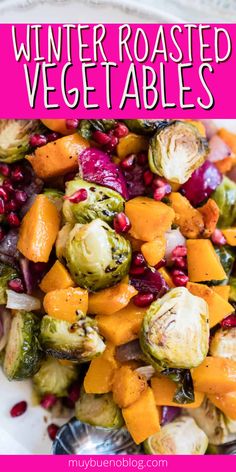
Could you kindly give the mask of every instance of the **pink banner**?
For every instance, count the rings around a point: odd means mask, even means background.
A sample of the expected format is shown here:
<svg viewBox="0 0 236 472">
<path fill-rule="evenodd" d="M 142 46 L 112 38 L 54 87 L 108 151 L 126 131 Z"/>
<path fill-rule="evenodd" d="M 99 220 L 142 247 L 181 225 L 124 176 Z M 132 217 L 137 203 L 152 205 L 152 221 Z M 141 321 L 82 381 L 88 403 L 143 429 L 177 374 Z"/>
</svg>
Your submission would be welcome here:
<svg viewBox="0 0 236 472">
<path fill-rule="evenodd" d="M 51 118 L 55 117 L 118 118 L 194 118 L 236 118 L 236 107 L 235 67 L 236 61 L 236 28 L 233 24 L 209 25 L 188 24 L 184 25 L 134 24 L 111 24 L 19 25 L 4 24 L 0 26 L 0 61 L 1 67 L 0 118 L 34 118 L 38 117 Z"/>
<path fill-rule="evenodd" d="M 81 470 L 89 472 L 94 472 L 107 470 L 114 471 L 150 471 L 162 469 L 175 472 L 178 470 L 185 471 L 199 472 L 199 469 L 204 470 L 214 470 L 214 472 L 221 471 L 226 468 L 229 470 L 233 470 L 235 466 L 235 460 L 234 456 L 149 456 L 135 455 L 131 456 L 127 455 L 111 456 L 87 456 L 0 456 L 0 465 L 2 471 L 13 470 L 26 472 L 34 470 L 34 472 L 50 471 L 55 470 L 58 472 L 65 472 L 71 470 Z"/>
</svg>

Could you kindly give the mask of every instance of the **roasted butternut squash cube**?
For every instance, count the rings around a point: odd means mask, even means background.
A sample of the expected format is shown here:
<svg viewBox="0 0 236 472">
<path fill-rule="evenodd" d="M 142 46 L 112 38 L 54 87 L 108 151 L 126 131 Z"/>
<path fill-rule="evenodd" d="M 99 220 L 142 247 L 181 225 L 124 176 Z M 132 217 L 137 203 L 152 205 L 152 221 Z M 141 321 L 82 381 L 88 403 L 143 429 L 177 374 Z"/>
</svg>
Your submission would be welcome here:
<svg viewBox="0 0 236 472">
<path fill-rule="evenodd" d="M 88 294 L 87 290 L 82 289 L 78 287 L 75 288 L 71 287 L 66 289 L 55 290 L 47 293 L 44 298 L 43 305 L 46 312 L 49 316 L 60 319 L 65 320 L 72 323 L 76 322 L 77 318 L 77 312 L 82 312 L 86 314 L 88 307 Z"/>
<path fill-rule="evenodd" d="M 112 389 L 113 393 L 113 398 L 116 404 L 121 408 L 125 408 L 137 401 L 141 394 L 147 387 L 147 382 L 145 377 L 139 374 L 134 370 L 127 366 L 121 366 L 116 372 L 114 376 Z"/>
<path fill-rule="evenodd" d="M 99 315 L 110 315 L 120 310 L 129 304 L 131 298 L 135 296 L 138 292 L 133 286 L 122 282 L 114 286 L 100 291 L 96 293 L 91 293 L 89 296 L 89 307 L 88 309 L 90 314 Z"/>
<path fill-rule="evenodd" d="M 46 293 L 55 290 L 60 289 L 64 289 L 75 286 L 75 284 L 70 275 L 68 271 L 58 259 L 51 268 L 45 275 L 42 280 L 39 286 L 40 286 L 41 290 Z"/>
<path fill-rule="evenodd" d="M 192 376 L 195 390 L 209 394 L 224 394 L 229 392 L 236 391 L 236 361 L 229 359 L 217 357 L 206 357 L 202 364 L 196 368 L 192 369 Z"/>
<path fill-rule="evenodd" d="M 188 270 L 189 278 L 191 282 L 201 282 L 215 280 L 225 280 L 227 276 L 210 240 L 204 239 L 188 239 L 186 245 L 187 243 L 187 256 Z"/>
<path fill-rule="evenodd" d="M 25 257 L 34 262 L 47 262 L 49 258 L 53 245 L 54 244 L 59 230 L 60 220 L 58 212 L 54 204 L 44 195 L 40 193 L 35 199 L 34 203 L 24 217 L 21 223 L 18 243 L 17 248 Z"/>
<path fill-rule="evenodd" d="M 150 266 L 154 266 L 156 265 L 164 258 L 166 246 L 166 240 L 164 236 L 165 235 L 161 236 L 160 236 L 156 239 L 155 240 L 144 243 L 141 247 L 141 251 L 145 259 Z"/>
<path fill-rule="evenodd" d="M 204 393 L 195 391 L 195 401 L 191 403 L 184 404 L 180 404 L 173 401 L 173 398 L 177 388 L 177 384 L 168 378 L 163 376 L 157 377 L 152 377 L 151 382 L 151 388 L 152 388 L 156 404 L 156 405 L 161 406 L 172 406 L 184 408 L 196 408 L 200 406 L 204 398 Z"/>
<path fill-rule="evenodd" d="M 132 154 L 136 154 L 140 152 L 144 151 L 148 149 L 148 139 L 142 135 L 138 135 L 134 133 L 130 133 L 126 136 L 121 138 L 120 139 L 116 149 L 117 155 L 120 160 L 124 159 L 127 155 Z"/>
<path fill-rule="evenodd" d="M 136 444 L 140 444 L 142 442 L 150 436 L 154 434 L 160 430 L 160 426 L 159 411 L 156 406 L 154 396 L 152 391 L 149 386 L 140 396 L 136 402 L 132 403 L 129 407 L 122 409 L 122 413 L 126 424 L 126 426 Z"/>
<path fill-rule="evenodd" d="M 208 397 L 213 404 L 218 408 L 228 417 L 233 420 L 236 420 L 236 391 L 232 392 L 231 392 L 224 394 L 208 395 Z"/>
</svg>

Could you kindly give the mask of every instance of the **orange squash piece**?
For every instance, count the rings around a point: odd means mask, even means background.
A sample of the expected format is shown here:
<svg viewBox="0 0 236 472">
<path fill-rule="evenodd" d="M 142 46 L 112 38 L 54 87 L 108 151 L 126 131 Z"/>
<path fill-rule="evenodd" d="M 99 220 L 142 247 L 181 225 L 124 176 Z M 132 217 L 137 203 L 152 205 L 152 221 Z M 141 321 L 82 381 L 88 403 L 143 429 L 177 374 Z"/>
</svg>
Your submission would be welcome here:
<svg viewBox="0 0 236 472">
<path fill-rule="evenodd" d="M 167 205 L 163 203 L 147 197 L 137 197 L 125 203 L 125 212 L 131 223 L 130 235 L 136 239 L 144 241 L 152 241 L 165 233 L 170 228 L 175 216 L 174 210 Z"/>
<path fill-rule="evenodd" d="M 167 268 L 163 267 L 159 269 L 158 270 L 158 271 L 162 276 L 166 282 L 167 284 L 170 288 L 174 288 L 175 286 L 175 285 L 169 273 L 166 269 Z"/>
<path fill-rule="evenodd" d="M 112 390 L 112 386 L 114 375 L 116 371 L 119 367 L 119 363 L 115 358 L 115 348 L 112 344 L 108 343 L 104 352 L 98 357 L 92 360 L 90 364 L 84 380 L 84 388 L 86 393 L 101 394 L 110 392 Z"/>
<path fill-rule="evenodd" d="M 135 306 L 132 302 L 121 310 L 115 313 L 108 316 L 106 315 L 99 315 L 95 317 L 97 321 L 100 333 L 109 341 L 115 345 L 120 345 L 138 338 L 141 326 L 146 309 Z"/>
<path fill-rule="evenodd" d="M 138 135 L 134 133 L 129 133 L 128 135 L 122 138 L 120 138 L 119 142 L 116 148 L 117 155 L 120 160 L 124 159 L 127 155 L 132 154 L 136 154 L 140 152 L 144 151 L 148 149 L 149 142 L 148 139 L 141 135 Z"/>
<path fill-rule="evenodd" d="M 188 270 L 189 278 L 191 282 L 201 282 L 213 280 L 225 280 L 227 276 L 210 240 L 204 239 L 190 239 L 186 241 L 187 249 L 187 256 Z"/>
<path fill-rule="evenodd" d="M 192 369 L 192 376 L 194 384 L 194 388 L 198 391 L 203 392 L 207 394 L 224 394 L 229 392 L 236 391 L 236 362 L 231 359 L 216 357 L 206 357 L 202 364 L 196 368 Z"/>
<path fill-rule="evenodd" d="M 138 292 L 133 286 L 126 283 L 121 282 L 115 286 L 102 290 L 96 293 L 91 293 L 89 296 L 89 303 L 88 310 L 90 314 L 97 315 L 110 315 L 120 310 L 129 304 L 131 298 L 135 296 Z"/>
<path fill-rule="evenodd" d="M 200 212 L 191 205 L 187 198 L 182 195 L 178 192 L 173 192 L 167 196 L 175 213 L 175 218 L 174 220 L 175 224 L 179 226 L 181 232 L 185 237 L 190 238 L 196 238 L 204 232 L 204 222 L 203 217 Z"/>
<path fill-rule="evenodd" d="M 142 442 L 150 436 L 156 433 L 160 430 L 160 426 L 159 411 L 156 406 L 154 396 L 150 386 L 139 396 L 138 400 L 126 408 L 122 409 L 122 413 L 126 424 L 126 426 L 136 444 L 140 444 Z"/>
<path fill-rule="evenodd" d="M 230 392 L 225 394 L 209 395 L 208 396 L 208 397 L 213 404 L 218 408 L 228 417 L 233 420 L 236 420 L 236 391 L 232 392 Z"/>
<path fill-rule="evenodd" d="M 227 173 L 228 172 L 234 167 L 236 163 L 236 159 L 233 153 L 231 156 L 225 158 L 215 162 L 216 163 L 214 163 L 219 171 L 223 174 Z"/>
<path fill-rule="evenodd" d="M 88 292 L 85 290 L 78 287 L 75 288 L 71 287 L 66 289 L 55 290 L 47 293 L 44 298 L 43 304 L 45 311 L 49 316 L 60 319 L 65 320 L 72 323 L 76 322 L 77 318 L 77 311 L 80 311 L 86 314 L 88 307 Z"/>
<path fill-rule="evenodd" d="M 70 135 L 75 133 L 75 130 L 71 130 L 67 128 L 65 119 L 41 119 L 42 122 L 46 127 L 55 132 L 57 132 L 63 135 Z"/>
<path fill-rule="evenodd" d="M 236 134 L 231 132 L 224 128 L 220 128 L 217 133 L 230 148 L 231 148 L 232 152 L 236 154 Z"/>
<path fill-rule="evenodd" d="M 217 324 L 230 314 L 234 312 L 234 309 L 232 305 L 213 290 L 206 285 L 197 283 L 187 282 L 187 289 L 194 295 L 200 297 L 204 299 L 208 305 L 209 309 L 209 315 L 210 329 Z"/>
<path fill-rule="evenodd" d="M 222 232 L 228 244 L 232 246 L 236 246 L 236 227 L 231 227 L 233 228 L 223 229 L 222 228 Z"/>
<path fill-rule="evenodd" d="M 162 376 L 163 377 L 152 377 L 151 382 L 151 388 L 152 388 L 156 404 L 156 405 L 161 406 L 172 406 L 184 408 L 196 408 L 200 406 L 204 398 L 204 393 L 195 391 L 195 401 L 191 403 L 184 404 L 180 404 L 173 401 L 173 398 L 177 388 L 177 384 L 170 379 L 166 377 Z"/>
<path fill-rule="evenodd" d="M 60 289 L 64 289 L 75 286 L 75 284 L 70 275 L 68 271 L 58 259 L 51 268 L 45 275 L 42 280 L 39 286 L 42 291 L 46 293 L 55 290 Z"/>
<path fill-rule="evenodd" d="M 116 404 L 121 408 L 125 408 L 137 401 L 141 394 L 147 387 L 147 382 L 145 377 L 139 374 L 134 370 L 127 366 L 121 366 L 115 373 L 114 375 L 112 388 L 113 394 L 113 399 Z"/>
<path fill-rule="evenodd" d="M 208 238 L 212 235 L 216 228 L 220 213 L 218 206 L 214 200 L 209 198 L 207 202 L 202 207 L 198 208 L 198 210 L 201 214 L 203 218 L 204 226 L 204 231 L 202 235 L 204 238 Z"/>
<path fill-rule="evenodd" d="M 47 262 L 49 258 L 53 245 L 54 244 L 59 230 L 60 222 L 59 214 L 54 204 L 44 195 L 40 193 L 35 199 L 34 203 L 24 217 L 21 223 L 18 243 L 17 248 L 25 257 L 34 262 Z"/>
<path fill-rule="evenodd" d="M 89 142 L 77 133 L 72 135 L 63 137 L 53 142 L 51 142 L 41 147 L 37 148 L 34 154 L 27 156 L 28 161 L 30 162 L 37 176 L 45 180 L 66 174 L 67 173 L 78 170 L 78 157 L 81 152 L 89 146 Z"/>
<path fill-rule="evenodd" d="M 141 251 L 148 264 L 151 266 L 154 266 L 160 262 L 163 258 L 165 254 L 166 244 L 166 240 L 164 236 L 159 236 L 158 239 L 144 243 L 141 247 Z"/>
<path fill-rule="evenodd" d="M 195 126 L 198 130 L 201 135 L 201 136 L 206 137 L 206 130 L 204 125 L 201 121 L 193 120 L 185 120 L 190 124 L 193 126 Z"/>
<path fill-rule="evenodd" d="M 228 285 L 220 285 L 218 286 L 213 286 L 211 287 L 214 292 L 215 292 L 223 298 L 224 298 L 224 300 L 228 301 L 229 297 L 230 290 L 230 286 Z"/>
</svg>

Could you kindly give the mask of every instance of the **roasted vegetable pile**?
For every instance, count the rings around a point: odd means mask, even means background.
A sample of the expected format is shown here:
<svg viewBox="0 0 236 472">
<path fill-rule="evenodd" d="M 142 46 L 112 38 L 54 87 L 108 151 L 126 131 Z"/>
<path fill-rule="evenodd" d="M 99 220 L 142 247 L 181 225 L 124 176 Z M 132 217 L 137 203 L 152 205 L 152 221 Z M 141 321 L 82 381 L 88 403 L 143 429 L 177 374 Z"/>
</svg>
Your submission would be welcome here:
<svg viewBox="0 0 236 472">
<path fill-rule="evenodd" d="M 142 444 L 145 454 L 194 454 L 217 453 L 221 446 L 236 439 L 236 191 L 236 136 L 225 129 L 217 130 L 212 123 L 199 121 L 127 120 L 0 120 L 0 359 L 3 370 L 8 380 L 32 379 L 32 386 L 41 405 L 48 409 L 63 405 L 82 422 L 109 429 L 126 427 L 136 444 Z"/>
</svg>

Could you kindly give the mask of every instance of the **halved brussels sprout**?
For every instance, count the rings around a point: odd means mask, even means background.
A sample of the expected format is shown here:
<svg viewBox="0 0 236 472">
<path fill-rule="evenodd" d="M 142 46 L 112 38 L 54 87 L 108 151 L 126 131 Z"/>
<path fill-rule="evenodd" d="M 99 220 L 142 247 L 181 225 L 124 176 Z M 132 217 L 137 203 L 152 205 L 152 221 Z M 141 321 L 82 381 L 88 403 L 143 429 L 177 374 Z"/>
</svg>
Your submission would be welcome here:
<svg viewBox="0 0 236 472">
<path fill-rule="evenodd" d="M 229 277 L 231 273 L 233 268 L 236 255 L 234 248 L 231 247 L 227 245 L 223 246 L 219 246 L 214 248 L 216 253 L 218 256 L 225 272 L 227 276 L 228 277 Z"/>
<path fill-rule="evenodd" d="M 181 184 L 186 182 L 194 171 L 203 164 L 208 149 L 206 141 L 200 134 L 196 127 L 186 122 L 175 121 L 157 131 L 151 140 L 149 150 L 149 164 L 152 172 L 166 178 L 168 180 Z"/>
<path fill-rule="evenodd" d="M 161 298 L 151 304 L 144 317 L 141 330 L 140 341 L 142 349 L 148 360 L 154 367 L 160 371 L 168 368 L 189 369 L 197 366 L 202 363 L 208 352 L 209 338 L 209 322 L 208 307 L 206 303 L 202 298 L 194 296 L 184 287 L 179 287 L 171 290 Z"/>
<path fill-rule="evenodd" d="M 87 423 L 93 426 L 101 427 L 106 428 L 121 428 L 124 423 L 120 408 L 117 406 L 113 400 L 112 394 L 110 393 L 100 395 L 88 394 L 82 391 L 81 395 L 79 399 L 76 403 L 75 410 L 75 414 L 76 418 L 82 422 Z"/>
<path fill-rule="evenodd" d="M 7 345 L 6 350 L 3 368 L 6 375 L 9 380 L 22 380 L 32 376 L 39 370 L 42 353 L 38 340 L 40 328 L 40 319 L 34 314 L 30 312 L 19 311 L 14 314 L 12 322 Z"/>
<path fill-rule="evenodd" d="M 70 233 L 66 248 L 66 259 L 68 267 L 74 280 L 80 287 L 95 291 L 117 284 L 122 278 L 128 274 L 131 257 L 131 247 L 129 242 L 123 237 L 110 228 L 108 224 L 97 218 L 90 223 L 85 225 L 76 224 Z"/>
<path fill-rule="evenodd" d="M 60 359 L 74 360 L 80 363 L 88 362 L 89 361 L 103 352 L 105 348 L 105 345 L 98 332 L 96 321 L 86 316 L 81 313 L 81 314 L 77 322 L 72 324 L 64 320 L 54 318 L 47 315 L 42 318 L 41 327 L 41 343 L 47 355 Z"/>
<path fill-rule="evenodd" d="M 66 396 L 68 392 L 68 388 L 72 382 L 76 380 L 78 376 L 78 368 L 76 364 L 62 364 L 57 360 L 53 358 L 47 358 L 42 364 L 38 372 L 34 375 L 33 380 L 34 385 L 37 392 L 42 396 L 48 393 L 53 394 L 57 396 Z"/>
<path fill-rule="evenodd" d="M 66 223 L 61 229 L 58 234 L 57 237 L 55 245 L 56 247 L 56 255 L 59 260 L 61 260 L 65 259 L 66 255 L 66 247 L 69 237 L 70 233 L 73 228 L 72 224 Z"/>
<path fill-rule="evenodd" d="M 218 222 L 218 228 L 227 228 L 233 226 L 236 221 L 236 183 L 231 180 L 227 177 L 224 177 L 221 183 L 210 197 L 214 199 L 218 206 L 220 211 L 220 216 Z"/>
<path fill-rule="evenodd" d="M 124 207 L 124 200 L 120 194 L 111 189 L 87 182 L 79 178 L 71 181 L 66 184 L 66 197 L 70 197 L 76 192 L 80 190 L 85 189 L 87 193 L 87 198 L 79 203 L 73 203 L 68 199 L 64 201 L 63 208 L 63 213 L 66 221 L 73 224 L 78 223 L 86 224 L 98 218 L 109 223 L 113 221 L 115 214 L 123 211 Z"/>
<path fill-rule="evenodd" d="M 39 131 L 41 127 L 39 120 L 0 120 L 0 161 L 4 162 L 9 163 L 22 159 L 29 150 L 30 146 L 29 141 L 30 135 Z"/>
<path fill-rule="evenodd" d="M 220 329 L 216 331 L 214 335 L 212 337 L 210 343 L 210 353 L 212 356 L 228 358 L 232 359 L 236 361 L 236 328 L 225 329 L 221 328 Z"/>
<path fill-rule="evenodd" d="M 146 454 L 178 455 L 204 455 L 208 446 L 208 439 L 203 430 L 199 428 L 193 418 L 185 416 L 181 416 L 173 421 L 163 426 L 159 432 L 149 437 L 144 443 L 144 449 Z"/>
<path fill-rule="evenodd" d="M 18 277 L 18 273 L 17 272 L 14 268 L 4 264 L 0 263 L 0 305 L 6 304 L 7 300 L 6 291 L 8 288 L 8 282 L 13 279 Z"/>
<path fill-rule="evenodd" d="M 210 444 L 216 445 L 220 445 L 232 441 L 236 439 L 236 421 L 231 420 L 224 415 L 208 398 L 205 398 L 203 402 L 200 407 L 192 409 L 188 409 L 185 413 L 194 418 L 199 427 L 204 431 L 208 438 Z"/>
<path fill-rule="evenodd" d="M 142 119 L 128 119 L 123 121 L 125 122 L 125 123 L 129 129 L 131 131 L 138 134 L 152 134 L 156 131 L 159 126 L 168 124 L 166 123 L 168 122 L 163 120 L 149 119 L 148 120 Z"/>
<path fill-rule="evenodd" d="M 62 198 L 64 194 L 64 193 L 58 190 L 54 189 L 46 188 L 45 190 L 44 188 L 44 193 L 48 198 L 56 207 L 59 212 L 62 210 L 63 203 L 63 199 Z"/>
</svg>

